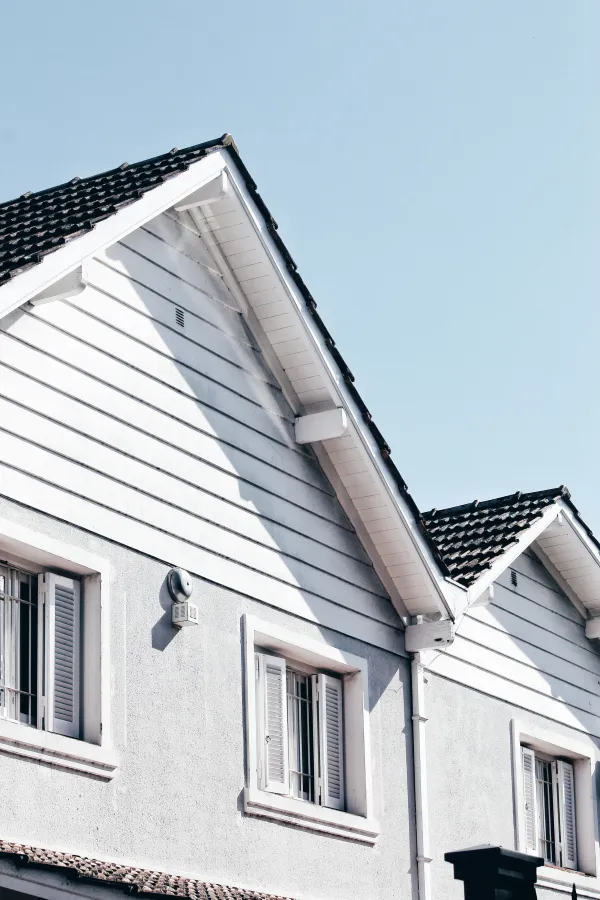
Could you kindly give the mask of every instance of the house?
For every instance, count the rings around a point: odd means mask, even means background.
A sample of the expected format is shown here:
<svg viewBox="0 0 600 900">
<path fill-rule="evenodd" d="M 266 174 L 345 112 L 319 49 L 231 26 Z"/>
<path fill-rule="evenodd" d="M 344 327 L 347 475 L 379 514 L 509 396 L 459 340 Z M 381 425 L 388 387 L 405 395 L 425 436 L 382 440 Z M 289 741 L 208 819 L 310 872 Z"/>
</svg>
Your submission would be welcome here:
<svg viewBox="0 0 600 900">
<path fill-rule="evenodd" d="M 423 520 L 453 578 L 467 590 L 467 601 L 456 620 L 454 642 L 440 652 L 426 650 L 421 659 L 427 681 L 427 739 L 431 873 L 434 897 L 462 897 L 460 887 L 442 860 L 444 851 L 453 842 L 458 848 L 485 842 L 540 855 L 547 862 L 538 872 L 538 897 L 555 900 L 571 893 L 574 883 L 578 896 L 599 896 L 598 798 L 600 791 L 600 655 L 598 651 L 600 599 L 599 545 L 581 518 L 565 487 L 553 490 L 518 494 L 423 514 Z"/>
<path fill-rule="evenodd" d="M 0 649 L 0 780 L 4 787 L 0 834 L 0 888 L 7 900 L 115 897 L 115 891 L 197 898 L 328 900 L 461 896 L 443 852 L 488 841 L 547 855 L 541 890 L 550 898 L 577 885 L 583 897 L 599 894 L 596 796 L 598 748 L 598 547 L 563 489 L 421 514 L 392 460 L 387 446 L 230 136 L 218 139 L 0 204 Z"/>
<path fill-rule="evenodd" d="M 457 587 L 448 581 L 418 511 L 371 416 L 231 138 L 227 137 L 22 197 L 0 206 L 0 588 L 3 602 L 0 780 L 5 787 L 0 824 L 0 883 L 5 890 L 52 899 L 63 892 L 101 898 L 106 881 L 150 893 L 224 897 L 385 898 L 415 895 L 410 662 L 402 634 L 410 615 L 451 616 Z"/>
</svg>

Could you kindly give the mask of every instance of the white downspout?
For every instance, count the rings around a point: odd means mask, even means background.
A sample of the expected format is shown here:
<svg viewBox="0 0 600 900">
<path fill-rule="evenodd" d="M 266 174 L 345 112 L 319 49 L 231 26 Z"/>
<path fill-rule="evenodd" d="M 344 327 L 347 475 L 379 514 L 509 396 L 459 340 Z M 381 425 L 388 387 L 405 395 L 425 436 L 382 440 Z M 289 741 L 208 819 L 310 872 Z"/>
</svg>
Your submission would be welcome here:
<svg viewBox="0 0 600 900">
<path fill-rule="evenodd" d="M 426 742 L 425 725 L 427 721 L 425 714 L 424 669 L 420 652 L 413 654 L 411 665 L 412 697 L 412 720 L 413 742 L 415 810 L 418 887 L 419 900 L 431 900 L 431 881 L 430 864 L 432 859 L 429 853 L 429 826 L 426 757 Z"/>
</svg>

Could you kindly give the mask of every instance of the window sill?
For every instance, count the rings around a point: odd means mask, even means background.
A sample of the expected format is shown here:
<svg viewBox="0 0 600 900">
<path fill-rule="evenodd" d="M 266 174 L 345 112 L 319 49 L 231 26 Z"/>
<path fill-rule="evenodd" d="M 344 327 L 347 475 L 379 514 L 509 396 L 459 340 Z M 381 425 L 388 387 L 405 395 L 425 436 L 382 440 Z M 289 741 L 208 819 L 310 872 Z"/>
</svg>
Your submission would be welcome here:
<svg viewBox="0 0 600 900">
<path fill-rule="evenodd" d="M 562 890 L 570 894 L 574 883 L 578 892 L 581 896 L 585 896 L 585 892 L 589 892 L 589 896 L 600 896 L 600 880 L 594 875 L 586 874 L 578 870 L 572 870 L 550 865 L 545 865 L 538 870 L 537 884 L 557 890 Z"/>
<path fill-rule="evenodd" d="M 337 836 L 374 846 L 380 831 L 378 821 L 349 813 L 323 807 L 292 798 L 270 793 L 253 788 L 246 787 L 244 791 L 244 813 L 290 824 L 311 830 Z"/>
<path fill-rule="evenodd" d="M 17 723 L 0 720 L 0 751 L 43 762 L 47 764 L 92 775 L 103 780 L 110 780 L 114 775 L 119 762 L 114 752 L 103 747 L 53 733 L 42 731 Z"/>
</svg>

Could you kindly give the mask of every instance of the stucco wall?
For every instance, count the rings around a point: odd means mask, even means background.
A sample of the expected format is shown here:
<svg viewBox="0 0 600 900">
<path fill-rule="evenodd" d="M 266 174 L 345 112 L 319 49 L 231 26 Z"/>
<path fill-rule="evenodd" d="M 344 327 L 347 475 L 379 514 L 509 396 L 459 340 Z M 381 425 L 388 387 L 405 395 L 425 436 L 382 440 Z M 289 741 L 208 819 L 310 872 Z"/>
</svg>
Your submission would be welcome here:
<svg viewBox="0 0 600 900">
<path fill-rule="evenodd" d="M 3 838 L 191 874 L 214 881 L 249 886 L 290 897 L 383 899 L 412 896 L 414 885 L 411 867 L 410 688 L 408 660 L 304 621 L 196 578 L 193 592 L 200 608 L 200 627 L 173 632 L 164 580 L 170 565 L 142 555 L 7 500 L 0 499 L 0 515 L 28 527 L 85 548 L 109 560 L 114 574 L 111 600 L 112 728 L 121 763 L 117 778 L 108 783 L 0 753 L 0 782 L 4 785 L 0 831 Z M 375 848 L 245 816 L 241 811 L 244 782 L 244 756 L 241 618 L 247 612 L 368 658 L 375 816 L 381 821 L 381 836 Z"/>
<path fill-rule="evenodd" d="M 511 749 L 511 719 L 527 720 L 564 735 L 566 740 L 574 735 L 572 730 L 522 709 L 429 673 L 426 696 L 427 716 L 427 742 L 433 898 L 463 899 L 462 884 L 453 880 L 452 866 L 442 860 L 445 852 L 486 844 L 499 845 L 516 850 Z M 570 885 L 559 893 L 544 886 L 538 886 L 538 899 L 565 897 L 564 890 L 570 891 Z"/>
</svg>

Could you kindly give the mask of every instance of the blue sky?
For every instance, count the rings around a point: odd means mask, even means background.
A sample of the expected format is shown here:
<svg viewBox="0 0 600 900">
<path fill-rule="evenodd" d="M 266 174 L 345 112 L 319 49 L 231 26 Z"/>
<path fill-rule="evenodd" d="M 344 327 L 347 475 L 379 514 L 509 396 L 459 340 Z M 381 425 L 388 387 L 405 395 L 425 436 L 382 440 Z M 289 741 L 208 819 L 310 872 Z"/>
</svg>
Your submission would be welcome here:
<svg viewBox="0 0 600 900">
<path fill-rule="evenodd" d="M 231 132 L 363 394 L 417 502 L 426 509 L 566 483 L 586 520 L 600 533 L 599 412 L 600 274 L 600 64 L 598 60 L 599 0 L 345 0 L 211 4 L 188 0 L 106 0 L 102 2 L 19 0 L 0 11 L 2 107 L 0 122 L 0 199 Z"/>
</svg>

